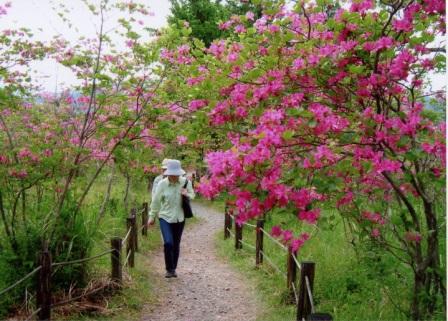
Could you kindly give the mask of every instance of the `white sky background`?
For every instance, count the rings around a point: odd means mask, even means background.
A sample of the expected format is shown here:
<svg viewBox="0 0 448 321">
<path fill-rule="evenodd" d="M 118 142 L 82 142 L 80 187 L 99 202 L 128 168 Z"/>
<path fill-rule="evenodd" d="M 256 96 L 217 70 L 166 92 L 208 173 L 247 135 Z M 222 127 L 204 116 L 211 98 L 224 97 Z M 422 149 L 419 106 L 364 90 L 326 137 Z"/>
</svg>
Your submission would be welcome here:
<svg viewBox="0 0 448 321">
<path fill-rule="evenodd" d="M 11 28 L 16 29 L 22 27 L 28 28 L 33 32 L 35 40 L 50 41 L 54 36 L 59 35 L 71 42 L 76 43 L 79 37 L 94 38 L 97 30 L 99 30 L 99 18 L 92 15 L 84 3 L 80 0 L 9 0 L 12 4 L 7 15 L 0 18 L 0 30 Z M 42 62 L 38 62 L 31 64 L 36 73 L 32 77 L 45 91 L 54 92 L 79 83 L 74 74 L 67 68 L 52 60 L 48 59 Z M 137 14 L 137 18 L 143 20 L 144 27 L 159 28 L 167 24 L 167 17 L 170 12 L 170 4 L 168 0 L 141 0 L 137 2 L 145 4 L 154 15 L 146 16 Z M 106 18 L 104 31 L 117 27 L 117 18 L 123 17 L 124 13 L 115 12 Z M 72 24 L 71 29 L 56 12 L 61 11 L 60 5 L 63 5 L 70 11 L 64 15 Z M 115 44 L 118 51 L 125 49 L 125 42 L 116 40 Z M 99 0 L 90 2 L 99 3 Z M 3 0 L 2 4 L 7 1 Z"/>
<path fill-rule="evenodd" d="M 23 27 L 31 29 L 37 40 L 49 41 L 56 35 L 60 34 L 67 40 L 75 42 L 81 35 L 90 38 L 94 37 L 100 21 L 91 14 L 82 0 L 10 0 L 12 6 L 9 10 L 7 15 L 0 18 L 0 30 Z M 33 78 L 45 91 L 54 92 L 79 83 L 79 82 L 69 69 L 52 60 L 47 60 L 42 62 L 36 62 L 32 66 L 35 71 Z M 141 0 L 137 2 L 145 3 L 154 14 L 153 16 L 143 16 L 144 27 L 159 28 L 165 26 L 167 17 L 170 12 L 170 4 L 168 0 Z M 438 74 L 429 76 L 432 90 L 439 90 L 447 85 L 446 74 Z M 59 5 L 63 5 L 70 11 L 65 15 L 74 25 L 70 28 L 58 15 L 56 10 L 61 10 Z M 106 30 L 117 26 L 116 21 L 120 16 L 116 13 L 106 20 Z M 125 49 L 124 41 L 116 41 L 117 50 Z M 7 0 L 0 0 L 4 4 Z M 100 2 L 96 0 L 91 2 Z"/>
</svg>

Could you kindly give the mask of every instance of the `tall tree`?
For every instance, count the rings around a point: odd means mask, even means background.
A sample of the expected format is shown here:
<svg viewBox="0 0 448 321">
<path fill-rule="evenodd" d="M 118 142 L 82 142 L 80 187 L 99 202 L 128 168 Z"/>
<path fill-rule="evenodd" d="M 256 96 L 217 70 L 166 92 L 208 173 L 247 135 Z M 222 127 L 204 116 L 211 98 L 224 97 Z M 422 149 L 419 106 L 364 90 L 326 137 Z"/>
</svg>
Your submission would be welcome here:
<svg viewBox="0 0 448 321">
<path fill-rule="evenodd" d="M 220 1 L 202 0 L 170 0 L 171 4 L 171 11 L 172 15 L 168 19 L 169 24 L 176 24 L 182 21 L 187 21 L 192 30 L 192 36 L 202 40 L 207 47 L 209 46 L 214 39 L 218 38 L 222 35 L 222 31 L 220 30 L 218 25 L 220 20 L 224 20 L 226 17 L 226 13 L 223 6 Z"/>
<path fill-rule="evenodd" d="M 188 23 L 192 30 L 191 36 L 202 40 L 208 48 L 214 39 L 222 38 L 231 35 L 228 31 L 220 27 L 220 22 L 227 21 L 232 15 L 243 15 L 250 11 L 253 12 L 255 17 L 258 18 L 262 16 L 262 6 L 250 3 L 250 1 L 244 2 L 233 0 L 223 2 L 219 0 L 170 0 L 171 4 L 171 15 L 168 19 L 169 24 L 178 24 L 185 20 Z"/>
</svg>

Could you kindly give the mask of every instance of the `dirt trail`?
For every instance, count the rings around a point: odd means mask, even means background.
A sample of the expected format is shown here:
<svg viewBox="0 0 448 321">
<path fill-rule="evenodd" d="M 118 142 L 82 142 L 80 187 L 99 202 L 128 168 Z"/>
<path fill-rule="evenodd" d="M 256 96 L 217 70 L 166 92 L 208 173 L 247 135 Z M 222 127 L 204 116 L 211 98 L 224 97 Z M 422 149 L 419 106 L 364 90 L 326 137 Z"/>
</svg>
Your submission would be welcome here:
<svg viewBox="0 0 448 321">
<path fill-rule="evenodd" d="M 208 207 L 194 203 L 193 208 L 195 215 L 201 218 L 200 222 L 185 228 L 183 235 L 179 265 L 177 270 L 178 278 L 164 279 L 164 261 L 162 248 L 156 252 L 151 260 L 151 269 L 157 279 L 158 295 L 160 299 L 158 304 L 153 306 L 147 306 L 141 320 L 146 321 L 212 321 L 216 320 L 225 321 L 248 321 L 256 319 L 257 305 L 255 298 L 255 291 L 239 273 L 217 256 L 215 245 L 215 235 L 223 226 L 223 215 Z"/>
</svg>

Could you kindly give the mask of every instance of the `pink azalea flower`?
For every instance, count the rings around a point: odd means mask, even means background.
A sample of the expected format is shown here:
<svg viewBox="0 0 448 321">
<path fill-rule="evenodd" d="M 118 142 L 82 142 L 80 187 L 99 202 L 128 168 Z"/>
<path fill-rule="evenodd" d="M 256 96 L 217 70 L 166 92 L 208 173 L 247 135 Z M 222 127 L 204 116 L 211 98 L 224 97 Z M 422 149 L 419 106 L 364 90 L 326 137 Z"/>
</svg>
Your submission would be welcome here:
<svg viewBox="0 0 448 321">
<path fill-rule="evenodd" d="M 208 105 L 208 101 L 204 99 L 197 99 L 199 100 L 194 100 L 189 103 L 189 110 L 192 111 L 196 111 Z"/>
<path fill-rule="evenodd" d="M 9 171 L 10 176 L 20 179 L 23 179 L 27 177 L 28 176 L 28 172 L 25 169 L 18 171 L 14 169 L 13 169 Z"/>
<path fill-rule="evenodd" d="M 291 243 L 291 248 L 293 252 L 298 252 L 300 249 L 309 238 L 309 234 L 307 233 L 302 233 L 297 239 L 293 239 Z"/>
<path fill-rule="evenodd" d="M 293 68 L 293 70 L 299 70 L 304 68 L 305 66 L 305 61 L 302 59 L 300 58 L 298 58 L 294 60 L 292 64 Z"/>
<path fill-rule="evenodd" d="M 20 150 L 17 155 L 19 159 L 31 158 L 33 156 L 31 151 L 27 148 L 24 148 Z"/>
<path fill-rule="evenodd" d="M 187 137 L 183 136 L 184 135 L 180 135 L 178 136 L 177 137 L 177 142 L 179 145 L 183 145 L 187 143 Z"/>
<path fill-rule="evenodd" d="M 381 235 L 380 230 L 376 228 L 374 228 L 373 230 L 372 228 L 371 235 L 372 237 L 377 238 Z"/>
<path fill-rule="evenodd" d="M 422 238 L 421 234 L 417 232 L 413 232 L 407 231 L 404 236 L 407 241 L 411 242 L 420 243 Z"/>
<path fill-rule="evenodd" d="M 8 164 L 9 160 L 7 156 L 5 155 L 0 155 L 0 164 Z"/>
<path fill-rule="evenodd" d="M 205 77 L 203 76 L 200 76 L 196 77 L 191 77 L 187 79 L 187 84 L 190 86 L 192 86 L 200 83 L 205 80 Z"/>
<path fill-rule="evenodd" d="M 235 32 L 238 33 L 242 33 L 246 32 L 246 28 L 242 25 L 240 24 L 235 27 Z"/>
<path fill-rule="evenodd" d="M 367 220 L 375 224 L 384 225 L 386 221 L 385 220 L 379 213 L 374 213 L 366 211 L 365 210 L 362 214 L 362 217 Z"/>
<path fill-rule="evenodd" d="M 319 208 L 308 211 L 300 211 L 298 217 L 301 220 L 306 222 L 310 224 L 316 224 L 317 220 L 320 216 L 320 210 Z"/>
<path fill-rule="evenodd" d="M 353 200 L 353 193 L 350 191 L 349 191 L 341 198 L 337 201 L 337 207 L 344 206 L 342 205 L 350 204 Z"/>
<path fill-rule="evenodd" d="M 282 235 L 282 229 L 278 226 L 273 226 L 271 230 L 271 235 L 275 237 L 278 237 Z"/>
<path fill-rule="evenodd" d="M 286 242 L 287 242 L 292 239 L 293 235 L 292 231 L 290 230 L 284 230 L 282 233 L 283 241 Z"/>
<path fill-rule="evenodd" d="M 248 20 L 253 21 L 255 17 L 255 14 L 253 12 L 249 11 L 245 14 L 245 15 Z"/>
<path fill-rule="evenodd" d="M 46 157 L 51 157 L 53 155 L 53 151 L 50 149 L 46 149 L 43 151 L 43 155 Z"/>
</svg>

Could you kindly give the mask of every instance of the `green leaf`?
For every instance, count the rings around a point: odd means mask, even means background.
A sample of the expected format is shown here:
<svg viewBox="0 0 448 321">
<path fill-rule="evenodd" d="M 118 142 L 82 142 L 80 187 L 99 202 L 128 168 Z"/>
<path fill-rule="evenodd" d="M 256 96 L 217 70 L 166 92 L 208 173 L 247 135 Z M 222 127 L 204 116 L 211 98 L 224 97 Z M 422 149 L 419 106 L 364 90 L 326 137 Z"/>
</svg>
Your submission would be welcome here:
<svg viewBox="0 0 448 321">
<path fill-rule="evenodd" d="M 365 68 L 364 66 L 360 65 L 350 65 L 349 68 L 348 67 L 350 73 L 355 74 L 360 74 L 364 72 Z"/>
<path fill-rule="evenodd" d="M 288 130 L 284 132 L 283 133 L 282 135 L 283 139 L 288 140 L 292 139 L 295 133 L 295 132 L 291 130 Z"/>
</svg>

